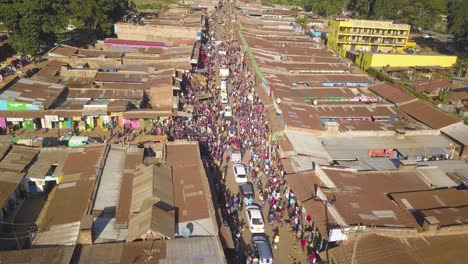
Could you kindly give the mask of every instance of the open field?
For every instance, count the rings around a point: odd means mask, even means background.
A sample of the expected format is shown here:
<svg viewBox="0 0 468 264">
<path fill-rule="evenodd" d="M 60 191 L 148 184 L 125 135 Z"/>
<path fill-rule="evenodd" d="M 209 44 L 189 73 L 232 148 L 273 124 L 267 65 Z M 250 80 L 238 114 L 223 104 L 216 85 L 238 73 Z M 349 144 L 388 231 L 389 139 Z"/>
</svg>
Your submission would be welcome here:
<svg viewBox="0 0 468 264">
<path fill-rule="evenodd" d="M 171 4 L 175 4 L 179 1 L 177 0 L 134 0 L 135 3 L 138 10 L 155 9 L 167 9 Z"/>
</svg>

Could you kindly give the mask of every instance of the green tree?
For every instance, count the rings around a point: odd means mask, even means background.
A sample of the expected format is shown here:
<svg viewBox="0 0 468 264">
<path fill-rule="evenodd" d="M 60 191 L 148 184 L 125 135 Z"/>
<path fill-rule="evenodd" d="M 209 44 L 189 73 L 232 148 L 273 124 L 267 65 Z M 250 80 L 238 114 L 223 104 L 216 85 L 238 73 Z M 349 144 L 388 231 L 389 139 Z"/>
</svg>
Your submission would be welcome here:
<svg viewBox="0 0 468 264">
<path fill-rule="evenodd" d="M 370 14 L 370 12 L 371 4 L 372 0 L 349 0 L 348 4 L 347 6 L 348 10 L 352 11 L 354 16 L 360 18 L 368 18 Z"/>
<path fill-rule="evenodd" d="M 465 0 L 450 0 L 448 3 L 448 31 L 453 34 L 454 37 L 458 44 L 466 47 L 468 40 L 468 9 L 467 4 Z"/>
<path fill-rule="evenodd" d="M 129 2 L 126 0 L 71 0 L 70 7 L 73 18 L 78 22 L 78 26 L 82 28 L 95 31 L 99 35 L 111 35 L 113 32 L 113 24 L 119 20 L 129 9 Z"/>
<path fill-rule="evenodd" d="M 345 10 L 349 0 L 324 0 L 320 1 L 312 0 L 305 0 L 300 4 L 302 4 L 305 10 L 310 10 L 314 13 L 323 16 L 330 16 L 338 14 L 341 14 L 342 11 Z"/>
<path fill-rule="evenodd" d="M 295 18 L 295 22 L 301 26 L 305 31 L 306 29 L 307 28 L 310 21 L 310 17 L 304 14 L 300 14 L 302 15 L 299 15 Z"/>
<path fill-rule="evenodd" d="M 36 54 L 42 48 L 49 46 L 54 40 L 55 36 L 54 32 L 59 28 L 63 28 L 66 22 L 66 10 L 65 8 L 66 0 L 7 0 L 0 3 L 0 19 L 11 32 L 10 41 L 14 49 L 23 54 Z"/>
</svg>

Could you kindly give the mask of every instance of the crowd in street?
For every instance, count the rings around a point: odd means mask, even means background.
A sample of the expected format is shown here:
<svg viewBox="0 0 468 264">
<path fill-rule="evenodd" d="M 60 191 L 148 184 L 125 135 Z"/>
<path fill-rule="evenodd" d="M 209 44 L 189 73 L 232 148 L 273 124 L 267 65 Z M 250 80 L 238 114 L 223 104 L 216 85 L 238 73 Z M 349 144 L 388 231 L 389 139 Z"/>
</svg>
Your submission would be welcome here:
<svg viewBox="0 0 468 264">
<path fill-rule="evenodd" d="M 205 143 L 206 149 L 203 158 L 212 172 L 223 171 L 220 177 L 215 178 L 216 193 L 222 211 L 223 223 L 230 228 L 235 249 L 239 252 L 245 252 L 246 263 L 256 263 L 254 253 L 240 243 L 245 223 L 239 219 L 239 212 L 243 207 L 254 203 L 253 197 L 242 198 L 237 190 L 229 190 L 224 182 L 228 164 L 233 150 L 241 150 L 242 156 L 248 155 L 247 173 L 255 188 L 259 206 L 267 209 L 266 221 L 271 225 L 290 228 L 296 239 L 296 243 L 308 254 L 310 263 L 314 263 L 318 259 L 316 237 L 310 215 L 302 215 L 302 210 L 293 191 L 288 187 L 286 173 L 278 153 L 279 149 L 277 143 L 273 141 L 270 121 L 265 114 L 265 108 L 255 90 L 255 81 L 247 66 L 245 59 L 245 51 L 238 41 L 226 32 L 223 39 L 218 40 L 215 31 L 216 19 L 209 19 L 210 31 L 205 35 L 206 41 L 202 44 L 200 54 L 203 65 L 185 73 L 186 85 L 180 97 L 184 109 L 192 108 L 192 116 L 154 120 L 149 128 L 144 128 L 140 133 L 159 135 L 165 134 L 174 139 L 196 140 Z M 232 118 L 228 120 L 223 114 L 223 105 L 218 98 L 220 94 L 218 73 L 220 68 L 228 68 L 230 73 L 226 80 L 229 86 L 228 92 L 232 107 Z M 278 231 L 272 237 L 273 249 L 278 249 L 280 240 Z M 227 132 L 227 126 L 236 125 L 236 133 L 231 137 Z M 198 76 L 206 78 L 205 85 L 200 84 Z M 133 129 L 123 128 L 129 131 Z"/>
<path fill-rule="evenodd" d="M 23 55 L 16 57 L 18 58 L 9 63 L 9 65 L 1 66 L 0 67 L 0 81 L 9 76 L 9 75 L 13 75 L 17 70 L 35 61 L 33 57 L 25 55 Z"/>
<path fill-rule="evenodd" d="M 278 153 L 278 145 L 271 138 L 271 129 L 269 121 L 265 114 L 265 108 L 254 88 L 254 80 L 248 69 L 244 60 L 245 52 L 238 41 L 231 39 L 229 35 L 225 36 L 222 43 L 216 44 L 215 30 L 210 30 L 206 44 L 202 45 L 202 56 L 205 72 L 208 82 L 207 87 L 193 86 L 189 85 L 188 98 L 197 98 L 198 93 L 208 93 L 212 95 L 212 99 L 205 101 L 190 101 L 195 104 L 194 111 L 194 117 L 190 124 L 194 126 L 196 130 L 202 129 L 210 135 L 207 142 L 209 155 L 205 157 L 210 163 L 210 167 L 214 169 L 222 167 L 223 162 L 227 163 L 230 159 L 231 149 L 242 149 L 244 154 L 249 155 L 249 161 L 246 165 L 248 174 L 256 188 L 259 206 L 268 208 L 268 222 L 272 225 L 284 226 L 289 227 L 296 237 L 303 250 L 307 250 L 310 262 L 314 264 L 317 258 L 315 235 L 312 227 L 310 215 L 303 216 L 302 211 L 293 192 L 287 184 L 285 171 Z M 223 207 L 223 223 L 231 227 L 235 249 L 239 250 L 241 235 L 244 229 L 244 223 L 239 220 L 239 209 L 254 202 L 252 197 L 247 197 L 244 201 L 238 192 L 229 190 L 225 184 L 225 180 L 222 176 L 216 184 L 218 200 Z M 235 137 L 228 137 L 225 132 L 227 125 L 222 113 L 222 105 L 218 99 L 219 91 L 216 86 L 216 75 L 219 69 L 224 67 L 230 69 L 229 84 L 229 95 L 232 100 L 232 110 L 237 126 L 237 132 Z M 273 248 L 279 248 L 279 233 L 272 236 Z M 256 260 L 254 254 L 245 248 L 247 262 Z M 215 26 L 215 20 L 211 18 L 210 23 L 211 28 Z M 189 72 L 188 79 L 192 80 Z"/>
</svg>

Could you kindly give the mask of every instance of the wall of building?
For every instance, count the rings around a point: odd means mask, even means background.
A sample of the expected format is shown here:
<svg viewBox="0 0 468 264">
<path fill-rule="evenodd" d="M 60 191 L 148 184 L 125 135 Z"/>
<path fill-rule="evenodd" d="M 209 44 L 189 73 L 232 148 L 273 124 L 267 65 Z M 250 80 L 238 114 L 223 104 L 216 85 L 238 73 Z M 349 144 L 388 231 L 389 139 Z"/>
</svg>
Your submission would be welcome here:
<svg viewBox="0 0 468 264">
<path fill-rule="evenodd" d="M 60 74 L 61 77 L 65 77 L 88 78 L 94 78 L 96 75 L 98 71 L 99 70 L 93 69 L 70 69 L 66 67 L 62 67 Z"/>
<path fill-rule="evenodd" d="M 156 25 L 158 26 L 148 25 L 142 26 L 124 23 L 116 23 L 115 26 L 115 30 L 117 35 L 119 39 L 128 39 L 142 41 L 161 41 L 161 39 L 173 39 L 177 40 L 184 39 L 193 39 L 195 40 L 197 33 L 201 31 L 201 27 L 186 27 L 170 26 Z"/>
<path fill-rule="evenodd" d="M 355 20 L 348 20 L 344 21 L 336 20 L 330 20 L 329 33 L 327 45 L 341 56 L 345 57 L 347 51 L 371 51 L 375 52 L 379 51 L 384 52 L 401 52 L 406 45 L 409 35 L 411 26 L 407 24 L 395 24 L 390 21 Z"/>
<path fill-rule="evenodd" d="M 452 67 L 455 62 L 456 62 L 457 58 L 456 56 L 434 55 L 422 55 L 400 54 L 395 54 L 373 53 L 364 52 L 359 55 L 356 62 L 362 69 L 366 70 L 371 67 L 384 67 L 388 65 L 392 67 L 401 67 L 424 66 L 431 66 Z"/>
</svg>

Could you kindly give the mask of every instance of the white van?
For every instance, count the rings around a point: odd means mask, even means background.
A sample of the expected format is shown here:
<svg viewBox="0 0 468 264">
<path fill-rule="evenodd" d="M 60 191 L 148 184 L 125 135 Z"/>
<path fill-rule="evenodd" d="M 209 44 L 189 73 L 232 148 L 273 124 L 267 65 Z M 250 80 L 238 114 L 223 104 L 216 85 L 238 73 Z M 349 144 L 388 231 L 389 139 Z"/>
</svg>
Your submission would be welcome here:
<svg viewBox="0 0 468 264">
<path fill-rule="evenodd" d="M 96 142 L 95 140 L 89 137 L 81 136 L 72 136 L 69 141 L 68 144 L 69 147 L 77 147 L 92 144 Z"/>
</svg>

